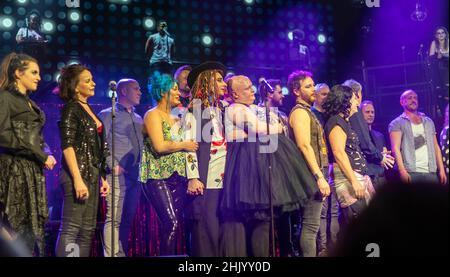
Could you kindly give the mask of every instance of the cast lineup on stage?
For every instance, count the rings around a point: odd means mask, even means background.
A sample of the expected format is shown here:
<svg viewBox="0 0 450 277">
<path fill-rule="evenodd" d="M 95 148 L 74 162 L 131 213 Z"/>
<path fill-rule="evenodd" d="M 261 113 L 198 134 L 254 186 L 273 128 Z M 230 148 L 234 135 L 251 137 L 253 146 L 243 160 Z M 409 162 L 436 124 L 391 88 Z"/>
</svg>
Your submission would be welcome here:
<svg viewBox="0 0 450 277">
<path fill-rule="evenodd" d="M 143 118 L 135 112 L 135 107 L 140 104 L 141 92 L 138 82 L 130 78 L 121 79 L 117 85 L 118 100 L 115 106 L 115 155 L 111 156 L 111 108 L 95 113 L 87 100 L 95 94 L 95 78 L 87 67 L 74 63 L 63 68 L 59 80 L 59 96 L 65 102 L 58 125 L 63 155 L 60 162 L 59 183 L 65 193 L 62 214 L 55 254 L 61 257 L 68 256 L 74 244 L 79 248 L 79 256 L 89 256 L 96 226 L 99 197 L 106 197 L 107 213 L 104 228 L 104 256 L 127 256 L 130 230 L 142 192 L 150 202 L 158 215 L 160 231 L 159 246 L 161 256 L 176 255 L 176 233 L 184 226 L 188 256 L 200 257 L 270 256 L 271 204 L 276 224 L 276 233 L 280 256 L 327 256 L 329 249 L 339 241 L 339 229 L 343 229 L 363 211 L 379 188 L 386 182 L 386 170 L 395 167 L 402 181 L 411 183 L 422 181 L 448 184 L 448 103 L 445 115 L 445 125 L 438 143 L 434 122 L 419 111 L 418 94 L 411 89 L 398 94 L 404 112 L 389 123 L 390 146 L 380 131 L 372 129 L 376 108 L 372 102 L 363 98 L 361 83 L 351 79 L 331 87 L 323 83 L 316 84 L 311 72 L 298 69 L 289 74 L 287 85 L 295 105 L 288 115 L 278 110 L 284 103 L 280 80 L 263 80 L 259 85 L 261 104 L 255 104 L 255 93 L 251 80 L 245 75 L 225 76 L 227 68 L 220 62 L 205 62 L 194 67 L 187 65 L 178 68 L 173 76 L 171 59 L 175 41 L 166 32 L 167 22 L 162 22 L 146 44 L 151 70 L 149 92 L 157 105 L 147 111 Z M 25 54 L 11 53 L 3 59 L 0 70 L 0 216 L 0 234 L 11 241 L 22 240 L 32 255 L 44 256 L 44 226 L 48 217 L 44 169 L 52 170 L 57 162 L 41 135 L 46 116 L 28 95 L 37 89 L 40 78 L 38 60 Z M 433 42 L 434 52 L 448 59 L 448 32 L 445 43 Z M 110 186 L 115 183 L 115 201 L 111 201 Z M 112 230 L 117 235 L 111 241 Z"/>
</svg>

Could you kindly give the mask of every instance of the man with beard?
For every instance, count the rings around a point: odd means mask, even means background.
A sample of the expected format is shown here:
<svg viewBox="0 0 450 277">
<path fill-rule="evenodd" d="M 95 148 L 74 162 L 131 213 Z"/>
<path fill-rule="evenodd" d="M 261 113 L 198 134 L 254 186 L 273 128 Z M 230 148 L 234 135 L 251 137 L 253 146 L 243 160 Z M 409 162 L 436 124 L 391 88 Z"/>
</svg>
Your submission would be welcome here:
<svg viewBox="0 0 450 277">
<path fill-rule="evenodd" d="M 396 161 L 399 174 L 402 181 L 407 183 L 426 182 L 439 182 L 442 184 L 446 184 L 446 177 L 444 168 L 442 158 L 436 136 L 435 126 L 432 120 L 423 113 L 418 112 L 418 94 L 412 90 L 406 90 L 400 97 L 400 103 L 404 110 L 403 114 L 392 121 L 389 125 L 389 130 L 392 150 Z"/>
<path fill-rule="evenodd" d="M 316 239 L 320 224 L 320 219 L 322 208 L 322 198 L 330 196 L 330 187 L 327 180 L 328 160 L 327 148 L 323 128 L 320 122 L 311 110 L 311 105 L 313 105 L 315 98 L 315 88 L 311 73 L 304 71 L 295 71 L 289 76 L 288 85 L 291 93 L 295 98 L 296 105 L 292 109 L 289 119 L 289 122 L 292 129 L 292 137 L 298 147 L 305 158 L 309 169 L 316 181 L 316 185 L 320 191 L 319 195 L 308 200 L 301 210 L 301 223 L 302 229 L 300 237 L 300 247 L 304 257 L 312 257 L 316 256 Z"/>
</svg>

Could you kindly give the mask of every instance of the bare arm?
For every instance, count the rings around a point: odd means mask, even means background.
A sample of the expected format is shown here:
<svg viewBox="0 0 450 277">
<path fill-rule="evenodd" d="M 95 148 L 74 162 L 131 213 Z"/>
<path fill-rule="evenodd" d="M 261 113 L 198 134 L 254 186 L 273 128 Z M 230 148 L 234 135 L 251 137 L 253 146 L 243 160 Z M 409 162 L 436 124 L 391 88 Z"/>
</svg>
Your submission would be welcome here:
<svg viewBox="0 0 450 277">
<path fill-rule="evenodd" d="M 144 118 L 144 127 L 152 143 L 154 150 L 159 154 L 165 154 L 172 153 L 185 150 L 192 150 L 190 147 L 192 142 L 185 141 L 181 142 L 168 141 L 164 139 L 163 133 L 162 122 L 161 118 L 156 110 L 154 110 L 147 113 Z"/>
<path fill-rule="evenodd" d="M 399 170 L 406 170 L 402 157 L 400 150 L 402 136 L 402 132 L 400 131 L 394 131 L 390 132 L 390 137 L 392 154 L 393 154 Z"/>
<path fill-rule="evenodd" d="M 302 153 L 306 160 L 311 171 L 315 176 L 320 176 L 317 180 L 317 185 L 324 198 L 330 194 L 330 187 L 321 170 L 319 166 L 313 149 L 311 145 L 310 136 L 310 118 L 306 111 L 301 109 L 296 109 L 290 116 L 289 123 L 293 130 L 296 144 Z"/>
<path fill-rule="evenodd" d="M 436 48 L 435 41 L 433 40 L 430 46 L 429 52 L 429 56 L 432 56 L 436 54 Z"/>
<path fill-rule="evenodd" d="M 261 121 L 254 113 L 252 113 L 248 107 L 240 105 L 234 105 L 228 108 L 227 111 L 231 117 L 233 124 L 241 128 L 246 127 L 248 134 L 253 133 L 251 134 L 267 135 L 267 125 L 265 121 Z M 277 123 L 278 124 L 269 124 L 269 134 L 277 134 L 283 131 L 281 124 Z"/>
<path fill-rule="evenodd" d="M 301 109 L 296 109 L 291 115 L 289 124 L 293 128 L 295 139 L 296 144 L 304 156 L 310 169 L 313 174 L 317 174 L 322 175 L 321 170 L 317 162 L 314 151 L 311 145 L 310 138 L 310 118 L 307 113 L 307 112 Z"/>
<path fill-rule="evenodd" d="M 399 174 L 402 181 L 407 183 L 411 182 L 411 178 L 408 172 L 405 167 L 403 159 L 401 153 L 400 149 L 402 136 L 402 132 L 400 131 L 391 131 L 390 134 L 391 145 L 391 149 L 398 167 Z"/>
</svg>

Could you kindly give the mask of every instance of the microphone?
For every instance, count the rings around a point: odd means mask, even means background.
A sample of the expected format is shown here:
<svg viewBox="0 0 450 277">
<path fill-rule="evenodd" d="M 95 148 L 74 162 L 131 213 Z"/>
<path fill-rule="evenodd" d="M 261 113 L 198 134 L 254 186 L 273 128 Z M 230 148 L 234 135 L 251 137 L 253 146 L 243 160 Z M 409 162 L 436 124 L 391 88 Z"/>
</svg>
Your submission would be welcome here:
<svg viewBox="0 0 450 277">
<path fill-rule="evenodd" d="M 108 85 L 111 93 L 112 107 L 112 116 L 114 119 L 116 111 L 115 113 L 116 91 L 116 85 L 117 85 L 116 81 L 112 80 L 111 80 Z"/>
<path fill-rule="evenodd" d="M 162 29 L 165 34 L 170 37 L 171 37 L 170 33 L 167 31 L 167 27 L 165 27 Z"/>
<path fill-rule="evenodd" d="M 116 85 L 117 85 L 116 81 L 112 80 L 111 80 L 108 85 L 110 90 L 114 92 L 116 91 Z"/>
<path fill-rule="evenodd" d="M 272 93 L 274 92 L 274 88 L 267 82 L 265 78 L 262 78 L 260 81 L 260 83 L 263 83 L 271 94 Z"/>
</svg>

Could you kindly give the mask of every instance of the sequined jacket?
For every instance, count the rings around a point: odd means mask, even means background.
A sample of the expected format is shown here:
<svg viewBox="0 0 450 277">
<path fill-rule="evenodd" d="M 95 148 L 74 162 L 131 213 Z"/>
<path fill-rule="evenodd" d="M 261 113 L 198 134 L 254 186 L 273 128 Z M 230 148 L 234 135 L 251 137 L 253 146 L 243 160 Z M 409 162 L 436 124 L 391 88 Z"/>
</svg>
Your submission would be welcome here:
<svg viewBox="0 0 450 277">
<path fill-rule="evenodd" d="M 77 163 L 80 170 L 81 177 L 90 184 L 98 184 L 98 176 L 95 169 L 98 169 L 102 177 L 106 177 L 106 158 L 109 154 L 104 131 L 100 137 L 97 131 L 97 127 L 95 122 L 77 101 L 69 101 L 63 108 L 61 112 L 61 119 L 58 123 L 60 132 L 61 146 L 63 150 L 69 147 L 73 147 L 75 152 Z M 70 172 L 65 159 L 62 159 L 62 169 Z"/>
<path fill-rule="evenodd" d="M 44 142 L 42 134 L 42 129 L 45 122 L 45 114 L 33 101 L 29 99 L 27 95 L 24 95 L 17 91 L 0 91 L 0 153 L 7 153 L 11 155 L 24 157 L 28 159 L 33 160 L 43 165 L 51 153 L 49 148 Z"/>
</svg>

